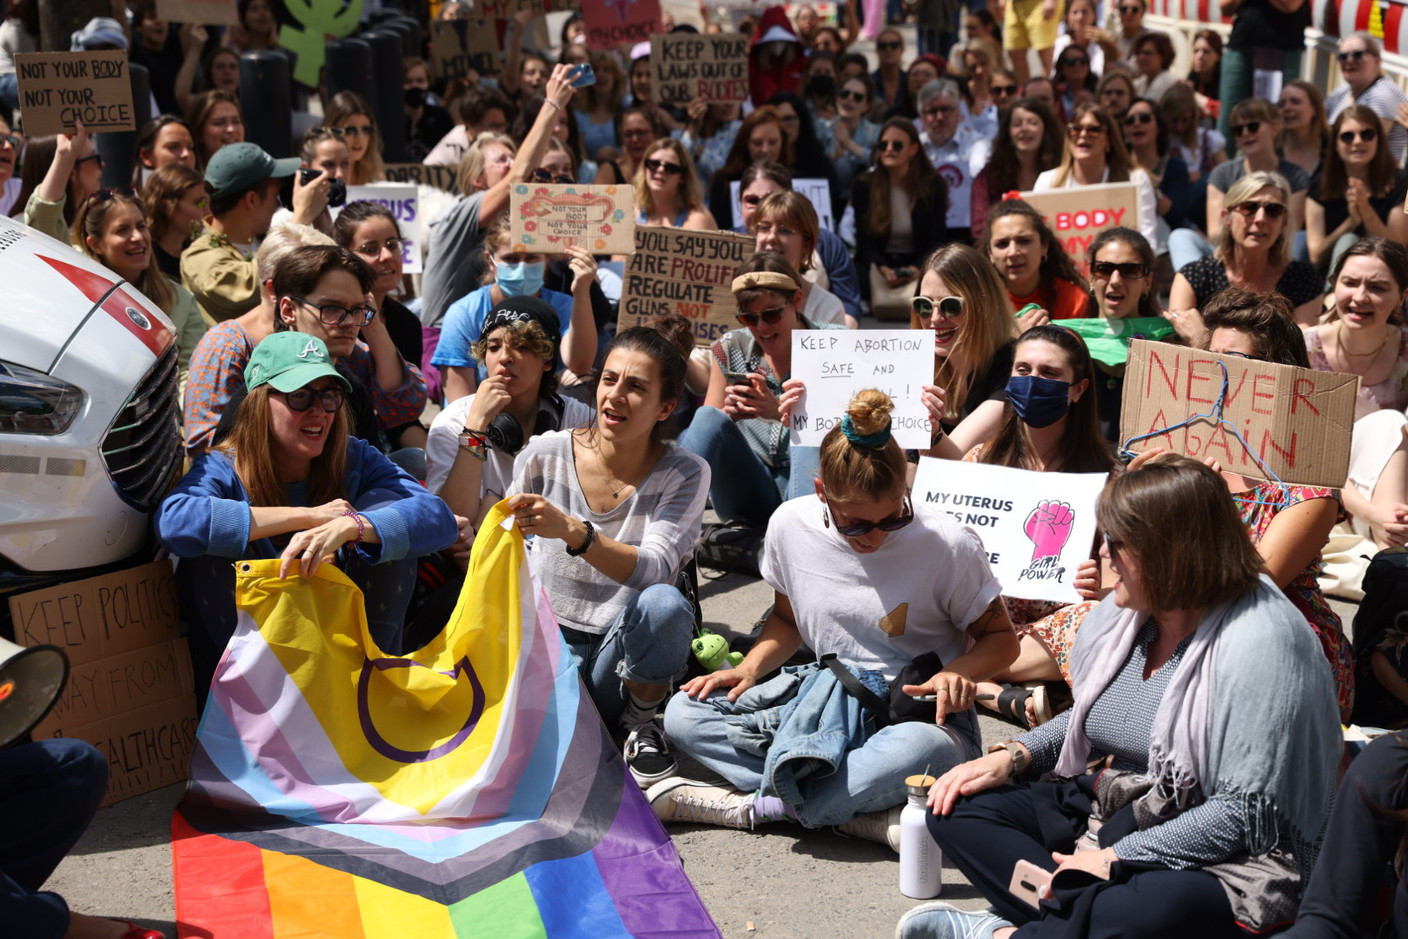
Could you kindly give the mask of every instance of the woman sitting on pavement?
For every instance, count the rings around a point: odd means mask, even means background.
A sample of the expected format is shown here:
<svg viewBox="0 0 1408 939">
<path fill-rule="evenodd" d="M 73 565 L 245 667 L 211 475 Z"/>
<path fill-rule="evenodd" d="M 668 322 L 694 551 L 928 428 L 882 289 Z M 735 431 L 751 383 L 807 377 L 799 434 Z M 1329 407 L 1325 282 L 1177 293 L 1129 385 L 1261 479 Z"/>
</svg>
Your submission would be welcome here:
<svg viewBox="0 0 1408 939">
<path fill-rule="evenodd" d="M 781 419 L 781 397 L 790 378 L 793 330 L 822 328 L 802 315 L 802 276 L 778 253 L 761 250 L 739 265 L 732 287 L 743 328 L 730 331 L 713 344 L 709 386 L 704 403 L 680 438 L 680 445 L 705 459 L 713 470 L 710 499 L 722 520 L 762 529 L 778 505 L 807 491 L 815 474 L 816 448 L 791 448 L 788 429 Z"/>
<path fill-rule="evenodd" d="M 718 229 L 713 217 L 704 204 L 702 188 L 693 161 L 684 146 L 674 138 L 662 138 L 649 145 L 644 159 L 636 169 L 633 183 L 637 208 L 636 224 L 710 231 Z"/>
<path fill-rule="evenodd" d="M 312 576 L 322 562 L 334 557 L 367 596 L 366 611 L 371 637 L 384 654 L 399 655 L 404 617 L 416 579 L 416 557 L 451 545 L 457 538 L 457 521 L 444 503 L 364 441 L 349 435 L 349 417 L 343 406 L 352 389 L 320 339 L 301 333 L 279 332 L 257 345 L 245 371 L 246 395 L 240 403 L 229 438 L 201 457 L 161 505 L 154 522 L 159 540 L 181 563 L 177 580 L 183 620 L 190 624 L 190 648 L 198 700 L 202 701 L 236 623 L 233 559 L 282 558 L 280 576 Z"/>
<path fill-rule="evenodd" d="M 633 327 L 618 334 L 606 355 L 596 392 L 596 420 L 587 428 L 540 434 L 516 458 L 508 503 L 523 534 L 535 536 L 535 569 L 596 708 L 610 729 L 626 737 L 626 761 L 642 786 L 668 775 L 675 769 L 654 720 L 656 710 L 685 670 L 694 623 L 693 606 L 674 585 L 699 537 L 710 474 L 704 461 L 671 442 L 671 419 L 684 393 L 685 358 L 661 332 L 649 327 Z"/>
<path fill-rule="evenodd" d="M 756 250 L 779 252 L 801 276 L 803 294 L 802 315 L 812 322 L 857 328 L 859 322 L 847 313 L 840 299 L 817 280 L 826 280 L 826 271 L 815 271 L 816 250 L 820 228 L 818 216 L 809 198 L 794 191 L 772 193 L 758 204 L 753 217 L 752 230 L 756 237 Z"/>
<path fill-rule="evenodd" d="M 1340 114 L 1331 128 L 1330 143 L 1306 205 L 1305 228 L 1310 260 L 1323 270 L 1336 265 L 1337 257 L 1362 236 L 1379 236 L 1398 243 L 1408 242 L 1408 216 L 1403 207 L 1408 191 L 1408 171 L 1395 165 L 1378 115 L 1364 105 L 1352 105 Z"/>
<path fill-rule="evenodd" d="M 890 436 L 891 399 L 873 389 L 855 395 L 841 424 L 826 434 L 814 494 L 781 505 L 770 522 L 762 563 L 763 577 L 775 591 L 775 605 L 755 645 L 739 665 L 692 679 L 669 701 L 664 726 L 671 743 L 727 782 L 715 786 L 676 776 L 654 784 L 647 793 L 657 816 L 668 822 L 702 822 L 747 829 L 766 821 L 793 821 L 810 828 L 828 826 L 897 847 L 897 818 L 907 775 L 952 765 L 979 752 L 980 736 L 972 706 L 975 683 L 1011 662 L 1017 644 L 979 539 L 933 508 L 909 503 L 904 453 Z M 804 645 L 819 658 L 835 655 L 842 668 L 882 697 L 911 658 L 936 651 L 938 671 L 902 690 L 905 695 L 936 695 L 936 716 L 879 726 L 825 665 L 807 665 L 758 684 Z M 794 692 L 793 705 L 773 719 L 774 710 Z M 792 761 L 805 757 L 806 773 Z"/>
<path fill-rule="evenodd" d="M 535 297 L 507 297 L 489 312 L 481 337 L 470 349 L 475 359 L 485 364 L 487 376 L 474 393 L 449 402 L 432 423 L 426 448 L 428 471 L 426 487 L 441 496 L 457 514 L 469 518 L 476 530 L 491 507 L 504 496 L 513 477 L 513 458 L 534 436 L 552 430 L 566 430 L 591 426 L 593 410 L 583 402 L 557 395 L 556 365 L 560 341 L 558 315 L 548 303 Z"/>
<path fill-rule="evenodd" d="M 993 906 L 993 911 L 966 914 L 945 903 L 924 903 L 902 917 L 896 934 L 903 937 L 1124 936 L 1196 935 L 1218 939 L 1269 930 L 1293 915 L 1331 804 L 1341 741 L 1331 681 L 1303 617 L 1269 578 L 1219 474 L 1194 460 L 1172 456 L 1111 480 L 1097 506 L 1097 521 L 1106 538 L 1101 553 L 1121 577 L 1114 591 L 1086 620 L 1073 655 L 1076 705 L 1056 719 L 944 774 L 930 790 L 930 830 L 949 858 Z M 1037 886 L 1042 905 L 1010 889 L 1016 863 L 1022 880 Z M 1030 781 L 1051 770 L 1069 781 Z"/>
<path fill-rule="evenodd" d="M 1093 312 L 1089 286 L 1041 214 L 1028 203 L 1018 198 L 1005 198 L 989 210 L 986 229 L 981 244 L 1006 283 L 1006 289 L 1013 308 L 1019 311 L 1019 324 L 1023 329 L 1049 322 L 1090 316 Z"/>
</svg>

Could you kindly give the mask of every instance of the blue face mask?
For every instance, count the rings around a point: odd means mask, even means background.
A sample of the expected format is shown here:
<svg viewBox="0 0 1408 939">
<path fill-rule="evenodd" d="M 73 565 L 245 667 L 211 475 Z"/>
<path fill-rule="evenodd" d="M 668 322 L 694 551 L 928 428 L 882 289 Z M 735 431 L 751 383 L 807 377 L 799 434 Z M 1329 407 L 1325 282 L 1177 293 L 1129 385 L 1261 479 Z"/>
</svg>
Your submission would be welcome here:
<svg viewBox="0 0 1408 939">
<path fill-rule="evenodd" d="M 520 262 L 518 263 L 498 263 L 497 268 L 496 283 L 506 296 L 536 296 L 543 286 L 545 271 L 545 262 Z"/>
<path fill-rule="evenodd" d="M 1006 387 L 1007 397 L 1020 419 L 1032 428 L 1044 428 L 1057 422 L 1067 414 L 1070 406 L 1069 397 L 1070 383 L 1062 381 L 1027 375 L 1010 377 Z"/>
</svg>

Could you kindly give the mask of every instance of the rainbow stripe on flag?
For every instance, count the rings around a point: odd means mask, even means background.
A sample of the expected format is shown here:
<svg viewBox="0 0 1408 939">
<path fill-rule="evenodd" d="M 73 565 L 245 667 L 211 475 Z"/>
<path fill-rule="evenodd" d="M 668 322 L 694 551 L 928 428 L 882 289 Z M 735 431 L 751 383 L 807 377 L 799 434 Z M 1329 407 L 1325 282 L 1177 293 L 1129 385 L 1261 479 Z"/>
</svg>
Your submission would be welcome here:
<svg viewBox="0 0 1408 939">
<path fill-rule="evenodd" d="M 520 533 L 504 528 L 502 503 L 480 529 L 469 577 L 449 626 L 430 644 L 410 656 L 384 657 L 368 636 L 361 591 L 330 564 L 311 578 L 278 578 L 278 560 L 237 563 L 238 627 L 217 670 L 192 759 L 189 788 L 172 821 L 176 911 L 181 937 L 235 937 L 239 939 L 504 937 L 719 936 L 717 929 L 687 877 L 673 845 L 634 783 L 586 693 L 542 591 L 532 578 Z"/>
</svg>

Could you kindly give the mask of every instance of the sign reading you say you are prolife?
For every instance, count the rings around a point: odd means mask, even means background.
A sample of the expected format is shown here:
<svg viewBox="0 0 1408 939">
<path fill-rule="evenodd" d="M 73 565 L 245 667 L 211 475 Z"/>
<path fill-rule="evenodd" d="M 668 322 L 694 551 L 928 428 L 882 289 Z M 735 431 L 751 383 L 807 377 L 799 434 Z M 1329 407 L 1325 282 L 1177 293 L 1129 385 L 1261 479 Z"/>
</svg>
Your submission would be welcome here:
<svg viewBox="0 0 1408 939">
<path fill-rule="evenodd" d="M 1226 471 L 1268 479 L 1261 462 L 1286 484 L 1342 488 L 1347 477 L 1351 435 L 1359 384 L 1359 376 L 1265 363 L 1234 356 L 1223 356 L 1163 343 L 1136 340 L 1131 343 L 1122 400 L 1120 442 L 1136 453 L 1157 446 L 1201 460 L 1213 457 Z M 1186 424 L 1191 417 L 1209 413 L 1220 400 L 1223 417 L 1232 427 L 1204 418 Z M 1155 435 L 1130 444 L 1132 437 Z"/>
<path fill-rule="evenodd" d="M 984 464 L 921 457 L 910 496 L 915 508 L 937 508 L 979 536 L 1003 594 L 1018 598 L 1073 603 L 1081 599 L 1073 586 L 1079 564 L 1090 556 L 1096 530 L 1095 503 L 1107 480 L 1106 474 L 1043 473 Z"/>
<path fill-rule="evenodd" d="M 737 306 L 730 286 L 740 263 L 754 251 L 755 240 L 751 235 L 650 226 L 635 227 L 635 251 L 627 258 L 618 319 L 618 330 L 643 324 L 650 316 L 679 313 L 690 321 L 696 344 L 708 346 L 730 330 L 738 327 Z"/>
<path fill-rule="evenodd" d="M 514 252 L 562 254 L 568 245 L 580 245 L 595 254 L 629 254 L 635 247 L 635 214 L 632 188 L 627 185 L 598 186 L 575 184 L 520 183 L 512 186 L 510 207 L 511 219 L 510 235 Z"/>
<path fill-rule="evenodd" d="M 132 90 L 126 53 L 118 50 L 88 52 L 24 53 L 15 56 L 19 96 L 26 134 L 32 137 L 75 132 L 75 121 L 81 121 L 89 132 L 136 130 Z"/>
<path fill-rule="evenodd" d="M 686 104 L 697 97 L 712 102 L 740 102 L 748 98 L 748 38 L 738 34 L 681 34 L 651 35 L 652 98 L 658 104 Z"/>
<path fill-rule="evenodd" d="M 790 417 L 790 443 L 799 446 L 819 446 L 828 431 L 842 420 L 852 397 L 861 390 L 874 389 L 887 393 L 896 405 L 891 414 L 891 433 L 903 449 L 926 449 L 932 444 L 929 414 L 919 399 L 923 385 L 933 383 L 933 331 L 904 329 L 878 330 L 792 330 L 792 377 L 803 381 L 807 392 Z"/>
</svg>

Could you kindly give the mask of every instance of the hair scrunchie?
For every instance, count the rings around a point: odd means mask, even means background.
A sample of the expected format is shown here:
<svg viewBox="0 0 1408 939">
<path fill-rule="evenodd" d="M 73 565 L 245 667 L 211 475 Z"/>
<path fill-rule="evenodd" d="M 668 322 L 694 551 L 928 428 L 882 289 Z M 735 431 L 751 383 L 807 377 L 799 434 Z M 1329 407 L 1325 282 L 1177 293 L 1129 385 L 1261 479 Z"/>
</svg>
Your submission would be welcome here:
<svg viewBox="0 0 1408 939">
<path fill-rule="evenodd" d="M 850 416 L 846 415 L 841 420 L 841 431 L 851 444 L 878 449 L 882 447 L 891 440 L 892 435 L 888 422 L 884 428 L 872 434 L 866 435 L 859 434 L 856 430 Z"/>
</svg>

